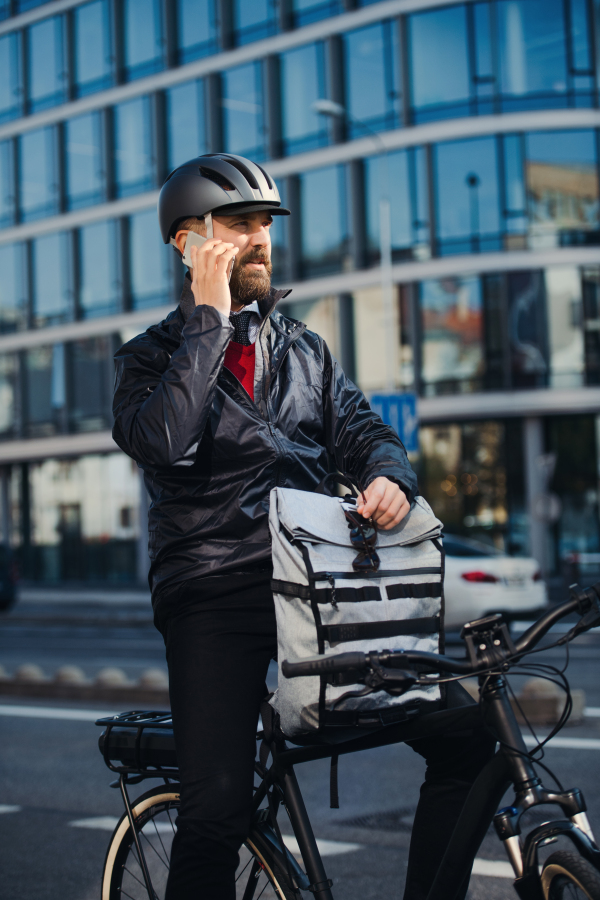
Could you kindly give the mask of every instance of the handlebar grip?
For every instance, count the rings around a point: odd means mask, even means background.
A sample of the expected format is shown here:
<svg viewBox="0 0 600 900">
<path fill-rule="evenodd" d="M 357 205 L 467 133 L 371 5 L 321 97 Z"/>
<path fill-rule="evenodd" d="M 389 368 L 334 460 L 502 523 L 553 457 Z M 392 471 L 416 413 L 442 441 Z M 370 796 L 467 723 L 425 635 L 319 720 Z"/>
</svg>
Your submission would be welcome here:
<svg viewBox="0 0 600 900">
<path fill-rule="evenodd" d="M 291 678 L 316 675 L 338 673 L 356 669 L 363 670 L 366 666 L 366 656 L 363 652 L 354 651 L 327 657 L 321 656 L 312 657 L 302 660 L 284 660 L 281 667 L 283 675 L 287 678 Z"/>
</svg>

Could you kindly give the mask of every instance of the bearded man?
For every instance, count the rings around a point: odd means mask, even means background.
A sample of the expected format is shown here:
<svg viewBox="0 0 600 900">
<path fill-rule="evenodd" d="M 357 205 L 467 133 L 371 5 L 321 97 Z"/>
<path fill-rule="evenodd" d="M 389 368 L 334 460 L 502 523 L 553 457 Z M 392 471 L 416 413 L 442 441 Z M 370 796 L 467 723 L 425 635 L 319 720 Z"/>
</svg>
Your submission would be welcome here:
<svg viewBox="0 0 600 900">
<path fill-rule="evenodd" d="M 159 216 L 163 239 L 190 262 L 179 305 L 165 320 L 126 344 L 115 356 L 114 439 L 142 468 L 151 502 L 149 513 L 150 584 L 156 624 L 165 639 L 175 740 L 181 779 L 181 802 L 165 900 L 234 900 L 238 851 L 249 830 L 258 716 L 269 663 L 276 651 L 276 625 L 270 581 L 272 569 L 268 522 L 269 492 L 276 485 L 312 492 L 330 469 L 331 462 L 366 489 L 358 511 L 384 529 L 395 527 L 408 512 L 418 486 L 401 441 L 370 408 L 363 394 L 347 378 L 321 338 L 275 309 L 286 292 L 272 290 L 270 226 L 274 215 L 288 215 L 268 174 L 252 161 L 223 153 L 193 159 L 170 174 L 160 193 Z M 425 897 L 466 793 L 489 754 L 489 745 L 462 737 L 446 760 L 443 740 L 414 748 L 435 761 L 436 771 L 423 795 L 409 868 L 406 898 Z M 206 239 L 193 247 L 190 232 Z"/>
</svg>

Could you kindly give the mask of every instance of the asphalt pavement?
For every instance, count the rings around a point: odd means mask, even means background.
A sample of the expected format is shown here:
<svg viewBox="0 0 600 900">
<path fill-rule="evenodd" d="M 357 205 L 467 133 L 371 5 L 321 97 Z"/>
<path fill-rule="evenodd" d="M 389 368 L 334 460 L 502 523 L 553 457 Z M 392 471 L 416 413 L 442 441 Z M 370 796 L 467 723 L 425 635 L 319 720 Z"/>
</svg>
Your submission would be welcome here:
<svg viewBox="0 0 600 900">
<path fill-rule="evenodd" d="M 113 820 L 123 812 L 119 792 L 108 787 L 114 776 L 105 767 L 97 748 L 99 730 L 91 721 L 97 712 L 114 712 L 103 708 L 81 710 L 67 703 L 19 702 L 0 698 L 0 899 L 12 900 L 100 900 L 100 874 Z M 339 759 L 340 810 L 329 810 L 329 766 L 327 760 L 298 767 L 298 775 L 317 837 L 324 842 L 325 860 L 336 900 L 363 900 L 402 897 L 411 824 L 424 771 L 423 761 L 406 746 L 398 745 Z M 26 616 L 18 607 L 10 617 L 0 620 L 0 663 L 9 671 L 23 662 L 36 662 L 48 671 L 67 662 L 79 665 L 90 675 L 105 665 L 118 665 L 133 676 L 142 668 L 164 666 L 163 645 L 146 612 L 137 606 L 115 621 L 115 611 L 105 616 L 100 606 L 86 622 L 81 619 L 91 611 L 70 609 L 69 618 L 47 608 Z M 560 746 L 560 740 L 548 748 L 545 760 L 567 786 L 581 786 L 588 802 L 592 824 L 600 835 L 600 718 L 592 713 L 600 707 L 598 668 L 599 634 L 585 635 L 571 651 L 570 679 L 572 687 L 584 688 L 591 714 L 582 725 L 566 728 L 561 736 L 571 738 L 571 747 Z M 491 832 L 481 846 L 468 900 L 506 900 L 514 896 L 504 850 Z M 538 654 L 539 661 L 562 665 L 566 654 L 561 650 Z"/>
</svg>

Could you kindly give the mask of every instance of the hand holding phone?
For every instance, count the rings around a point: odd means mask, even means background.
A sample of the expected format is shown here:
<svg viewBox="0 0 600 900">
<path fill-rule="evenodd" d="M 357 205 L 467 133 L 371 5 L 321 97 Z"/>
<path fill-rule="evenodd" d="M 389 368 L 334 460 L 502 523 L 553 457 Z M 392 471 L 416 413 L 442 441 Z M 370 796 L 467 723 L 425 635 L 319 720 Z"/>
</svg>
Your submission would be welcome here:
<svg viewBox="0 0 600 900">
<path fill-rule="evenodd" d="M 194 246 L 201 248 L 209 238 L 203 236 L 195 232 L 190 231 L 187 235 L 186 242 L 182 259 L 183 264 L 191 268 L 193 267 L 191 256 L 191 247 Z M 228 281 L 230 281 L 234 262 L 234 258 L 230 262 L 228 269 Z"/>
<path fill-rule="evenodd" d="M 194 232 L 188 232 L 182 260 L 191 266 L 191 287 L 196 305 L 212 306 L 228 317 L 231 310 L 231 297 L 229 282 L 234 261 L 239 248 L 231 243 L 204 237 Z M 223 277 L 224 271 L 228 272 L 226 281 Z M 208 240 L 208 245 L 204 247 Z"/>
</svg>

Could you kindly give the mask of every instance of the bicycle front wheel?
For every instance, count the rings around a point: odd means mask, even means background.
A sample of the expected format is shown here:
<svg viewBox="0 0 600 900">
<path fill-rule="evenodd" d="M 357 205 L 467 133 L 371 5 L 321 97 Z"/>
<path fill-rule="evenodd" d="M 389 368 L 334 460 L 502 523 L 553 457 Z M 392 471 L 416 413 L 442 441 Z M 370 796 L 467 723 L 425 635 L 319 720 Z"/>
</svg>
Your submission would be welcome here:
<svg viewBox="0 0 600 900">
<path fill-rule="evenodd" d="M 600 874 L 595 867 L 576 852 L 566 851 L 557 851 L 549 856 L 544 864 L 541 877 L 544 900 L 600 900 Z"/>
<path fill-rule="evenodd" d="M 150 900 L 163 900 L 169 872 L 171 844 L 176 831 L 175 822 L 179 807 L 178 785 L 165 785 L 154 789 L 139 797 L 132 806 L 135 827 L 151 884 L 153 895 Z M 123 814 L 113 833 L 106 856 L 102 882 L 102 900 L 149 900 L 149 896 L 128 816 Z M 287 873 L 282 872 L 264 844 L 254 843 L 252 833 L 240 851 L 240 863 L 236 872 L 236 900 L 297 900 L 300 894 L 289 886 Z"/>
</svg>

